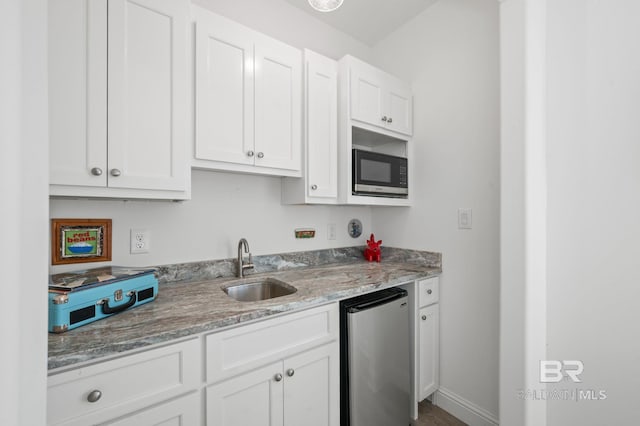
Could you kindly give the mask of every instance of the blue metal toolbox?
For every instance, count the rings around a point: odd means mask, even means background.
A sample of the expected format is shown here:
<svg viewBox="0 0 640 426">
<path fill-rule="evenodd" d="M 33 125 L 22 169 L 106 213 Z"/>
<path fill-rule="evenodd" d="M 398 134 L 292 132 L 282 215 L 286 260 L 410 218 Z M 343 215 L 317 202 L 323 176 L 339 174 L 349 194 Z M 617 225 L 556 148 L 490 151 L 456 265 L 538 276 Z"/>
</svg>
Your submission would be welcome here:
<svg viewBox="0 0 640 426">
<path fill-rule="evenodd" d="M 64 332 L 154 300 L 158 292 L 158 282 L 153 269 L 146 269 L 108 266 L 94 269 L 51 275 L 49 285 L 49 332 L 58 333 Z"/>
</svg>

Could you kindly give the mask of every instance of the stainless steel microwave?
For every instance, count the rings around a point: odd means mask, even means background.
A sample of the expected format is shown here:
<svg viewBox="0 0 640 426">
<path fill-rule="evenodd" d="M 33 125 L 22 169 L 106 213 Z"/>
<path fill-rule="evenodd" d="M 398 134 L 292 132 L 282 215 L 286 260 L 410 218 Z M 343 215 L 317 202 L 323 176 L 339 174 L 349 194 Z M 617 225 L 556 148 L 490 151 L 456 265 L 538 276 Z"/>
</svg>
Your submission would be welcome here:
<svg viewBox="0 0 640 426">
<path fill-rule="evenodd" d="M 352 152 L 352 194 L 359 195 L 404 198 L 408 198 L 408 173 L 407 158 L 395 156 L 375 152 L 353 149 Z"/>
</svg>

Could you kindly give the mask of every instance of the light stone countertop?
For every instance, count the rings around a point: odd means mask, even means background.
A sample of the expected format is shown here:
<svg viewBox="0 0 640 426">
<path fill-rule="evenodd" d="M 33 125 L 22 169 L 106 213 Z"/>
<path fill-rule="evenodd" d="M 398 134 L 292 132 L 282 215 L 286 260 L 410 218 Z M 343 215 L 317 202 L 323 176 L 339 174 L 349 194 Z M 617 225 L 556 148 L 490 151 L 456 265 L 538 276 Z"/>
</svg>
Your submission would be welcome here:
<svg viewBox="0 0 640 426">
<path fill-rule="evenodd" d="M 220 288 L 240 279 L 233 277 L 226 277 L 197 282 L 179 282 L 161 283 L 157 297 L 155 301 L 61 334 L 49 334 L 48 370 L 113 356 L 119 353 L 201 333 L 219 331 L 224 328 L 286 312 L 306 309 L 371 291 L 441 274 L 441 265 L 395 259 L 374 263 L 349 259 L 347 263 L 341 263 L 251 274 L 247 278 L 273 277 L 297 288 L 297 292 L 289 295 L 258 302 L 238 302 L 226 295 Z"/>
</svg>

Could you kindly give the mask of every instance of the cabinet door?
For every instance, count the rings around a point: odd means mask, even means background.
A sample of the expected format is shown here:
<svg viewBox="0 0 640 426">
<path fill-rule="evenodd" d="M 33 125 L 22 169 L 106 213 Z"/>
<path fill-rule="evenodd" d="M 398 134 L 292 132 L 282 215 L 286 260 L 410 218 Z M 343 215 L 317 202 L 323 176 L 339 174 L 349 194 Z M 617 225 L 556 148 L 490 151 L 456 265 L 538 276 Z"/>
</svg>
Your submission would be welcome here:
<svg viewBox="0 0 640 426">
<path fill-rule="evenodd" d="M 107 180 L 107 0 L 56 0 L 48 3 L 49 21 L 49 89 L 50 183 L 59 185 L 106 186 Z"/>
<path fill-rule="evenodd" d="M 382 79 L 375 70 L 362 70 L 358 67 L 353 66 L 350 70 L 351 119 L 357 120 L 377 126 L 385 127 L 387 122 L 382 120 L 386 113 L 384 106 L 384 89 Z"/>
<path fill-rule="evenodd" d="M 439 385 L 439 304 L 435 304 L 422 308 L 419 312 L 419 354 L 420 358 L 419 363 L 419 400 L 421 401 L 436 391 Z"/>
<path fill-rule="evenodd" d="M 306 156 L 307 178 L 307 193 L 309 197 L 337 198 L 337 63 L 330 59 L 306 50 L 305 54 L 306 76 L 306 109 L 305 114 L 307 151 Z"/>
<path fill-rule="evenodd" d="M 388 129 L 408 135 L 412 135 L 412 95 L 409 89 L 398 86 L 391 86 L 386 93 L 388 99 L 384 105 L 388 105 L 388 118 L 387 125 Z"/>
<path fill-rule="evenodd" d="M 193 393 L 191 394 L 168 402 L 162 403 L 152 408 L 147 409 L 135 414 L 116 421 L 103 423 L 103 425 L 107 426 L 176 426 L 201 425 L 200 393 Z"/>
<path fill-rule="evenodd" d="M 108 141 L 109 187 L 118 188 L 159 189 L 177 191 L 187 189 L 188 166 L 186 154 L 187 144 L 187 27 L 189 19 L 189 0 L 114 0 L 109 2 L 108 61 L 109 106 Z"/>
<path fill-rule="evenodd" d="M 280 42 L 260 35 L 255 42 L 255 147 L 256 157 L 255 164 L 259 166 L 291 170 L 300 170 L 301 156 L 302 61 L 301 54 L 299 50 Z"/>
<path fill-rule="evenodd" d="M 337 341 L 320 347 L 290 358 L 284 361 L 285 382 L 284 387 L 284 426 L 338 426 L 340 421 L 339 410 L 339 345 Z"/>
<path fill-rule="evenodd" d="M 195 158 L 205 160 L 221 161 L 242 164 L 253 164 L 253 98 L 254 94 L 253 73 L 253 32 L 224 18 L 208 13 L 197 13 L 196 22 L 196 131 Z"/>
<path fill-rule="evenodd" d="M 207 426 L 281 426 L 283 421 L 283 384 L 282 363 L 278 362 L 270 365 L 230 379 L 207 388 L 206 402 Z"/>
</svg>

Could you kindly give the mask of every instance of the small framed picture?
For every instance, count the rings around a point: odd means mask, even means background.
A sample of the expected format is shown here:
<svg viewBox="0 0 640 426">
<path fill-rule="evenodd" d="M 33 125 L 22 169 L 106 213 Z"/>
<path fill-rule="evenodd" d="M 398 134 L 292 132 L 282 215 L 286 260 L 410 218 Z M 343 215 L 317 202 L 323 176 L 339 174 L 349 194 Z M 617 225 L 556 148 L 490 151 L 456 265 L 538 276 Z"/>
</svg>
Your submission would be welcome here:
<svg viewBox="0 0 640 426">
<path fill-rule="evenodd" d="M 111 229 L 112 223 L 111 219 L 51 219 L 52 265 L 63 264 L 93 262 L 111 261 Z"/>
</svg>

